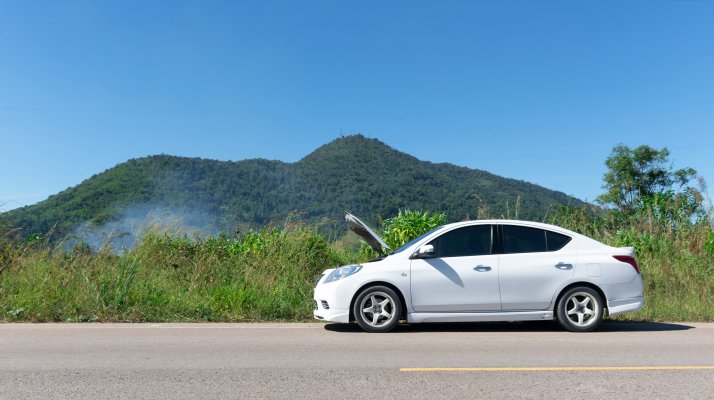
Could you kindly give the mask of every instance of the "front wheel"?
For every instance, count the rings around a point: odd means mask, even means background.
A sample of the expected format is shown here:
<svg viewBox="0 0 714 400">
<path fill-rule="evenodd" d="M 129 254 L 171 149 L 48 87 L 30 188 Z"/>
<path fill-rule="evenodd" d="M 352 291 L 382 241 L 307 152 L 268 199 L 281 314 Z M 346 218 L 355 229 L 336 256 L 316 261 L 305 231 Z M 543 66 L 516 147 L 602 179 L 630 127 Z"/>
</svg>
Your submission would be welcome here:
<svg viewBox="0 0 714 400">
<path fill-rule="evenodd" d="M 399 323 L 402 306 L 399 296 L 393 290 L 388 287 L 382 286 L 374 286 L 365 289 L 359 293 L 354 303 L 353 310 L 353 314 L 359 326 L 366 332 L 389 332 Z"/>
<path fill-rule="evenodd" d="M 588 332 L 596 329 L 603 319 L 603 305 L 601 296 L 594 289 L 587 287 L 576 287 L 567 291 L 560 299 L 557 305 L 557 319 L 561 326 L 572 332 Z"/>
</svg>

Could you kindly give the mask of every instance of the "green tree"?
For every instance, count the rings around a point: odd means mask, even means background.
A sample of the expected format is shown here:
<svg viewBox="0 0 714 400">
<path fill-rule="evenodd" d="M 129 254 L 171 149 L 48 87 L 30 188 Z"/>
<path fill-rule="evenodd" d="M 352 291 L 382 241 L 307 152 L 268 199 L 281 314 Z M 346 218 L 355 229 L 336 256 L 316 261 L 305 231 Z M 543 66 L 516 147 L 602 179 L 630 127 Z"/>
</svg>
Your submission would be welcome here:
<svg viewBox="0 0 714 400">
<path fill-rule="evenodd" d="M 607 192 L 598 197 L 598 202 L 604 205 L 617 207 L 621 212 L 630 214 L 645 203 L 660 202 L 662 198 L 669 199 L 675 199 L 681 194 L 691 194 L 693 189 L 687 186 L 697 173 L 693 168 L 685 168 L 673 170 L 669 157 L 670 153 L 667 148 L 657 149 L 644 145 L 632 149 L 624 145 L 614 147 L 612 153 L 606 160 L 607 172 L 603 175 L 604 183 L 603 187 Z"/>
</svg>

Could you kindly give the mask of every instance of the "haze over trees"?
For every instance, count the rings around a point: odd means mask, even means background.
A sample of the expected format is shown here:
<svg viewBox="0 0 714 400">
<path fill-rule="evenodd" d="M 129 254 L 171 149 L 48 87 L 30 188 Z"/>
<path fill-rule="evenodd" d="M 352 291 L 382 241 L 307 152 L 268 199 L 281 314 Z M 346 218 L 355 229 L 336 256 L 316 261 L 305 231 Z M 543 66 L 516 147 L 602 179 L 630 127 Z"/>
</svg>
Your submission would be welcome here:
<svg viewBox="0 0 714 400">
<path fill-rule="evenodd" d="M 317 149 L 296 163 L 257 159 L 234 162 L 160 155 L 130 160 L 92 177 L 37 204 L 0 214 L 0 218 L 20 229 L 22 235 L 43 234 L 55 227 L 60 236 L 74 231 L 80 226 L 101 226 L 123 220 L 135 220 L 154 209 L 153 218 L 181 216 L 192 220 L 191 225 L 204 227 L 210 232 L 243 230 L 260 227 L 272 221 L 281 221 L 293 214 L 311 223 L 320 223 L 322 231 L 340 234 L 344 228 L 342 221 L 344 211 L 349 211 L 371 223 L 396 215 L 400 209 L 429 210 L 446 213 L 449 222 L 478 217 L 479 209 L 488 209 L 490 217 L 506 216 L 542 220 L 553 206 L 566 204 L 579 205 L 583 202 L 560 192 L 519 180 L 501 177 L 485 171 L 456 166 L 451 164 L 426 162 L 398 151 L 375 139 L 369 139 L 361 135 L 341 137 Z"/>
</svg>

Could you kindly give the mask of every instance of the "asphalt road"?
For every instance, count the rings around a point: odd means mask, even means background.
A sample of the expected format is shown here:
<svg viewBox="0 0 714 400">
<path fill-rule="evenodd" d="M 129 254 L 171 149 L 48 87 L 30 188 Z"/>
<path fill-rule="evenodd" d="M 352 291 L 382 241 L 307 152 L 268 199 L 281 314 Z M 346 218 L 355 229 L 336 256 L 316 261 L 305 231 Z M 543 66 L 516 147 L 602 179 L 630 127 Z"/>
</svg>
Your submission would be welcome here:
<svg viewBox="0 0 714 400">
<path fill-rule="evenodd" d="M 551 323 L 541 323 L 406 325 L 389 334 L 365 334 L 350 326 L 314 324 L 0 324 L 0 399 L 85 398 L 89 399 L 140 398 L 190 399 L 213 398 L 421 399 L 461 398 L 592 399 L 714 398 L 714 370 L 701 367 L 714 367 L 714 324 L 686 323 L 604 323 L 598 333 L 578 334 L 564 332 Z M 403 370 L 407 368 L 472 368 L 468 370 Z"/>
</svg>

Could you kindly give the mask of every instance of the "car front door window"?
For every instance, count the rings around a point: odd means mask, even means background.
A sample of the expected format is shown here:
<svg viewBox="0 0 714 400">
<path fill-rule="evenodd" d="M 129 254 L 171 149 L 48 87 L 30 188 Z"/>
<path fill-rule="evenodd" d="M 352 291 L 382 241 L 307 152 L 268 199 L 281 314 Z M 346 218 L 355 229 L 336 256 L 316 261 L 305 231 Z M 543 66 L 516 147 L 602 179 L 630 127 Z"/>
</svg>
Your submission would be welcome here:
<svg viewBox="0 0 714 400">
<path fill-rule="evenodd" d="M 492 229 L 490 225 L 477 225 L 456 229 L 446 233 L 431 242 L 435 249 L 435 256 L 440 258 L 472 256 L 487 255 L 491 253 L 491 247 Z"/>
</svg>

